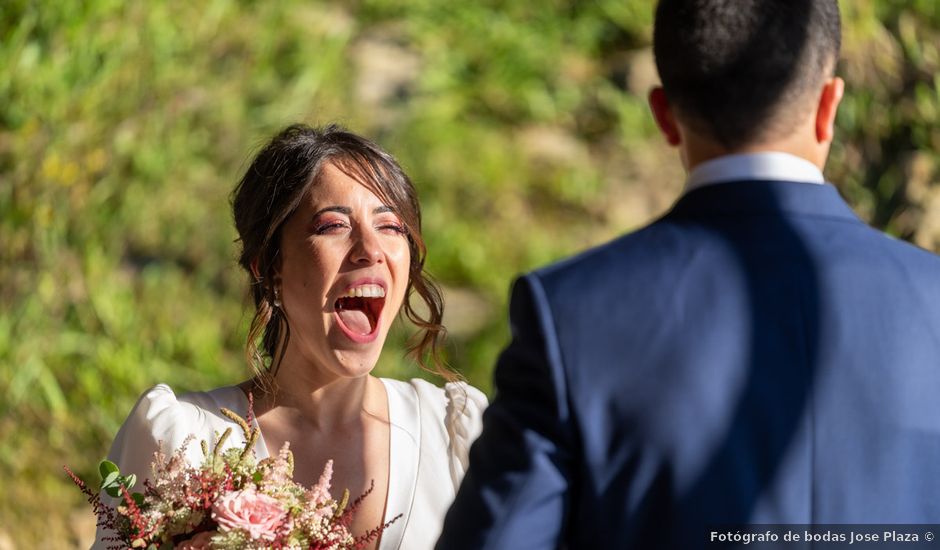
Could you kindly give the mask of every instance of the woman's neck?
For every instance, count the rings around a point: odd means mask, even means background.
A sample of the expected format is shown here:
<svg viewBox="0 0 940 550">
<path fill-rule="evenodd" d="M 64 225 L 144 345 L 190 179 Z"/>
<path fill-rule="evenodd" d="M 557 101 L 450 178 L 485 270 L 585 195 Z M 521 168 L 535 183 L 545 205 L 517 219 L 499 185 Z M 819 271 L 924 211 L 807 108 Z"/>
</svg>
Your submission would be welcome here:
<svg viewBox="0 0 940 550">
<path fill-rule="evenodd" d="M 381 381 L 371 375 L 349 378 L 325 374 L 315 368 L 299 369 L 284 364 L 278 370 L 270 389 L 262 392 L 263 385 L 256 379 L 246 383 L 258 398 L 256 402 L 256 413 L 259 417 L 276 409 L 279 416 L 286 415 L 320 432 L 340 432 L 353 425 L 361 423 L 363 416 L 385 416 L 382 411 Z"/>
</svg>

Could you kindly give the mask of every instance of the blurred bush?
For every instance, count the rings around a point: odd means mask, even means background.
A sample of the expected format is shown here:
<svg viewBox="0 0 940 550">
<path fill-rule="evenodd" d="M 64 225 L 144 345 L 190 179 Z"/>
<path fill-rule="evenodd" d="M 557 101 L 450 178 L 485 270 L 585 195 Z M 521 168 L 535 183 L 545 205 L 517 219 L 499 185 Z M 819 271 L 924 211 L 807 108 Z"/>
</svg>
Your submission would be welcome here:
<svg viewBox="0 0 940 550">
<path fill-rule="evenodd" d="M 680 191 L 683 175 L 673 153 L 660 143 L 645 106 L 645 92 L 657 81 L 649 50 L 653 4 L 645 0 L 447 2 L 428 0 L 360 0 L 345 2 L 207 0 L 203 2 L 91 0 L 80 2 L 6 0 L 0 14 L 0 370 L 0 548 L 70 548 L 88 542 L 89 514 L 59 468 L 66 463 L 93 480 L 95 465 L 139 393 L 160 380 L 181 391 L 234 383 L 247 375 L 241 349 L 248 318 L 227 197 L 251 156 L 267 137 L 289 122 L 340 122 L 377 140 L 398 157 L 417 183 L 423 202 L 430 269 L 447 288 L 450 362 L 486 390 L 492 363 L 507 337 L 504 309 L 513 275 L 637 227 L 668 207 Z M 856 0 L 843 6 L 847 32 L 841 68 L 850 89 L 839 117 L 839 137 L 827 173 L 867 221 L 927 248 L 940 250 L 940 13 L 934 0 Z M 409 329 L 401 325 L 392 335 L 378 372 L 400 377 L 423 375 L 401 355 Z"/>
</svg>

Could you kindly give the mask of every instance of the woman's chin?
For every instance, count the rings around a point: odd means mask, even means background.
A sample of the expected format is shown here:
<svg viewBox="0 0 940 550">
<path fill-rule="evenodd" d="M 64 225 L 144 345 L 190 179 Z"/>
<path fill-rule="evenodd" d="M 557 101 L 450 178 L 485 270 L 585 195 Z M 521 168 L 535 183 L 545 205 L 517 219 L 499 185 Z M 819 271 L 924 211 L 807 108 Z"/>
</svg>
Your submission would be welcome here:
<svg viewBox="0 0 940 550">
<path fill-rule="evenodd" d="M 341 379 L 349 380 L 363 378 L 369 376 L 375 368 L 376 361 L 365 358 L 358 358 L 345 356 L 337 357 L 337 364 L 335 374 Z"/>
<path fill-rule="evenodd" d="M 385 343 L 388 330 L 380 325 L 368 334 L 358 334 L 336 322 L 329 332 L 329 342 L 338 363 L 348 376 L 356 377 L 369 374 L 377 363 Z"/>
</svg>

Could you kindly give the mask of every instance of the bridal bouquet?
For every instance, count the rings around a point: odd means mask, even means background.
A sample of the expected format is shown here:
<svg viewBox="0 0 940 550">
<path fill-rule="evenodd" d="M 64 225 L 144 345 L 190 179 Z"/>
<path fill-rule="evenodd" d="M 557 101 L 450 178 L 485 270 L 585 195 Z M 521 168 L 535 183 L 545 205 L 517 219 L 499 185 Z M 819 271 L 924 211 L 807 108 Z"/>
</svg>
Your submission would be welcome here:
<svg viewBox="0 0 940 550">
<path fill-rule="evenodd" d="M 338 501 L 331 496 L 332 460 L 327 463 L 317 485 L 308 489 L 292 481 L 293 457 L 286 443 L 277 456 L 257 461 L 252 450 L 260 432 L 250 426 L 251 408 L 247 421 L 226 408 L 221 411 L 242 428 L 246 442 L 244 447 L 221 450 L 231 431 L 231 427 L 219 436 L 211 448 L 202 440 L 203 461 L 199 468 L 189 465 L 183 454 L 195 436 L 188 437 L 182 447 L 168 456 L 160 450 L 155 454 L 152 479 L 144 482 L 143 492 L 130 492 L 136 481 L 135 475 L 123 475 L 114 463 L 105 460 L 98 467 L 102 478 L 100 490 L 120 500 L 113 506 L 101 501 L 99 492 L 93 491 L 66 466 L 65 471 L 86 495 L 98 518 L 98 525 L 110 530 L 115 534 L 104 539 L 112 549 L 138 548 L 146 550 L 182 549 L 187 550 L 207 550 L 252 549 L 343 550 L 360 548 L 373 541 L 391 522 L 354 538 L 348 528 L 356 509 L 372 488 L 350 504 L 347 490 Z"/>
</svg>

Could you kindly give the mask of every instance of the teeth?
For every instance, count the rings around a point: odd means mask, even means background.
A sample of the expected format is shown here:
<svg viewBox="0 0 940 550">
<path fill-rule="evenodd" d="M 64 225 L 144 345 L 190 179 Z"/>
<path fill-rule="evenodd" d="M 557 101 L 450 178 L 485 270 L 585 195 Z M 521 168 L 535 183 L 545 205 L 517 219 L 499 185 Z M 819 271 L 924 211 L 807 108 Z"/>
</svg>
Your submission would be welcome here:
<svg viewBox="0 0 940 550">
<path fill-rule="evenodd" d="M 342 297 L 378 298 L 381 298 L 385 296 L 385 290 L 379 285 L 371 284 L 367 284 L 349 289 Z"/>
</svg>

